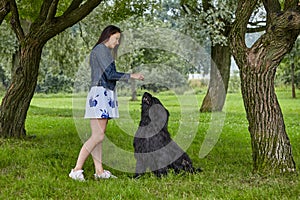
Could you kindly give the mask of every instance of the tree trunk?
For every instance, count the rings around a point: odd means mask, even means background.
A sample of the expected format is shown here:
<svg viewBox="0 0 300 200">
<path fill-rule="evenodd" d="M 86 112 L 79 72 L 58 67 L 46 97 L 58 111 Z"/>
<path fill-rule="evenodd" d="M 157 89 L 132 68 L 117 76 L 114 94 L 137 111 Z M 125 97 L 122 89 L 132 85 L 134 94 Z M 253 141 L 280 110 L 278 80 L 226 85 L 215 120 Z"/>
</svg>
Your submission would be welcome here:
<svg viewBox="0 0 300 200">
<path fill-rule="evenodd" d="M 254 172 L 268 173 L 278 169 L 280 172 L 291 171 L 295 171 L 295 164 L 293 159 L 290 141 L 286 133 L 283 117 L 275 92 L 274 84 L 275 74 L 274 68 L 271 70 L 266 70 L 262 72 L 258 72 L 253 66 L 249 66 L 240 71 L 241 79 L 241 85 L 243 98 L 249 124 L 249 130 L 251 137 L 252 151 Z"/>
<path fill-rule="evenodd" d="M 292 98 L 296 98 L 295 83 L 295 79 L 294 74 L 295 68 L 294 61 L 291 65 L 291 77 L 292 91 Z"/>
<path fill-rule="evenodd" d="M 131 81 L 131 101 L 136 101 L 137 99 L 136 84 L 136 82 L 133 78 Z"/>
<path fill-rule="evenodd" d="M 211 65 L 210 80 L 208 90 L 206 95 L 202 103 L 202 105 L 200 109 L 200 112 L 207 112 L 222 111 L 225 102 L 230 74 L 231 56 L 230 48 L 227 46 L 216 45 L 212 47 L 212 53 L 211 51 L 212 58 Z"/>
<path fill-rule="evenodd" d="M 240 70 L 241 86 L 243 99 L 249 125 L 248 127 L 251 137 L 253 164 L 253 169 L 255 173 L 269 174 L 288 172 L 294 172 L 296 168 L 292 153 L 292 148 L 286 132 L 283 117 L 275 91 L 275 87 L 274 83 L 276 70 L 284 56 L 291 50 L 300 30 L 300 14 L 286 7 L 283 13 L 279 2 L 275 1 L 263 1 L 265 9 L 267 12 L 268 19 L 265 33 L 249 48 L 245 45 L 245 36 L 248 23 L 253 12 L 258 2 L 257 0 L 239 0 L 236 15 L 236 20 L 232 27 L 232 30 L 229 37 L 232 49 L 232 53 Z M 289 1 L 296 6 L 296 1 Z"/>
<path fill-rule="evenodd" d="M 14 68 L 12 75 L 12 81 L 3 99 L 1 104 L 0 121 L 0 130 L 1 136 L 6 137 L 16 137 L 20 138 L 26 136 L 25 126 L 25 122 L 28 109 L 36 87 L 38 73 L 38 69 L 42 50 L 42 46 L 29 45 L 29 43 L 21 48 L 20 56 L 15 56 L 20 58 L 18 64 Z"/>
</svg>

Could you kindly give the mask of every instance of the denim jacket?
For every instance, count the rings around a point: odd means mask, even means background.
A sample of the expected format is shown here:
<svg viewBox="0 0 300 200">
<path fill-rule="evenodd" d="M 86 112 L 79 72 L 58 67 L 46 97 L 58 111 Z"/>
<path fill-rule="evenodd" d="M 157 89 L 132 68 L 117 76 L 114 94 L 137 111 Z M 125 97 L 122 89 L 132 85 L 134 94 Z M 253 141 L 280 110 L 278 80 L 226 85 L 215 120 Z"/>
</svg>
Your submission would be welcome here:
<svg viewBox="0 0 300 200">
<path fill-rule="evenodd" d="M 90 55 L 91 78 L 91 87 L 96 86 L 102 86 L 111 90 L 114 90 L 116 85 L 116 81 L 122 80 L 127 82 L 130 78 L 130 74 L 126 73 L 118 72 L 116 70 L 115 62 L 112 56 L 111 49 L 110 49 L 103 44 L 100 44 L 93 48 L 93 49 Z"/>
</svg>

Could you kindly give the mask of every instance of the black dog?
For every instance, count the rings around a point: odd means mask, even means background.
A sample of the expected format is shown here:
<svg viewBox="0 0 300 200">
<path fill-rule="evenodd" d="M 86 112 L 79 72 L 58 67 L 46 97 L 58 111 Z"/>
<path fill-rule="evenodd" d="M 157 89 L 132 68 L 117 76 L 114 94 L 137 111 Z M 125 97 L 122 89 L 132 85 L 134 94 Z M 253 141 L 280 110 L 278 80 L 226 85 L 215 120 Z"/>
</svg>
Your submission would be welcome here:
<svg viewBox="0 0 300 200">
<path fill-rule="evenodd" d="M 176 174 L 180 172 L 180 171 L 184 171 L 192 173 L 202 171 L 201 169 L 195 169 L 192 164 L 190 157 L 172 140 L 169 132 L 168 131 L 168 123 L 169 113 L 168 111 L 157 98 L 146 92 L 145 92 L 142 98 L 142 107 L 141 118 L 138 129 L 135 135 L 133 144 L 136 161 L 136 166 L 135 177 L 138 177 L 145 173 L 148 168 L 158 177 L 161 177 L 163 175 L 167 175 L 169 170 L 173 169 Z"/>
</svg>

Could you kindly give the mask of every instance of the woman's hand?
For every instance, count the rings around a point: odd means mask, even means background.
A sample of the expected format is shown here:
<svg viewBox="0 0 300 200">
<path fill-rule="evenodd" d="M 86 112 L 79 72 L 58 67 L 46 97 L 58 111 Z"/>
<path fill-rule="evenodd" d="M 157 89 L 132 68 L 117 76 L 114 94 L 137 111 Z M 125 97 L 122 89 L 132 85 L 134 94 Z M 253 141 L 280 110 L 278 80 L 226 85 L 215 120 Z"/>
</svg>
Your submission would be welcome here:
<svg viewBox="0 0 300 200">
<path fill-rule="evenodd" d="M 132 73 L 134 74 L 130 74 L 130 78 L 140 80 L 144 80 L 144 75 L 143 75 L 139 73 Z"/>
</svg>

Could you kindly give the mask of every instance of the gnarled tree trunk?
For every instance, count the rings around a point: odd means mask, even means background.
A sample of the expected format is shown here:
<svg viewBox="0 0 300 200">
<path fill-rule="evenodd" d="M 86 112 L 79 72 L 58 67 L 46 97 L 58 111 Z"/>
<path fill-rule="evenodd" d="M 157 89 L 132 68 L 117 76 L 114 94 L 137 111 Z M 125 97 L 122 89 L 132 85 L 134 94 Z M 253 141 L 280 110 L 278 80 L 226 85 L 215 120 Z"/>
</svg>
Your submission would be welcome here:
<svg viewBox="0 0 300 200">
<path fill-rule="evenodd" d="M 201 105 L 200 112 L 209 112 L 222 111 L 225 101 L 228 88 L 228 85 L 230 74 L 231 54 L 229 46 L 216 45 L 212 47 L 211 54 L 212 59 L 211 63 L 210 80 L 208 90 L 206 95 Z"/>
<path fill-rule="evenodd" d="M 6 94 L 2 101 L 1 105 L 0 120 L 0 131 L 4 137 L 23 137 L 26 135 L 25 126 L 25 122 L 27 113 L 32 97 L 33 97 L 37 81 L 39 63 L 41 58 L 42 46 L 40 45 L 32 45 L 37 43 L 30 41 L 28 41 L 28 44 L 24 45 L 21 50 L 20 55 L 18 61 L 19 62 L 14 68 L 12 76 L 12 82 L 8 89 Z"/>
<path fill-rule="evenodd" d="M 240 72 L 241 78 L 241 85 L 243 98 L 249 124 L 249 130 L 251 137 L 252 150 L 254 171 L 261 172 L 267 172 L 275 170 L 278 170 L 282 172 L 287 171 L 295 171 L 295 165 L 292 154 L 291 145 L 285 129 L 285 126 L 282 113 L 275 92 L 274 84 L 275 74 L 275 66 L 260 66 L 260 71 L 256 66 L 258 65 L 253 59 L 250 65 L 242 67 Z M 266 55 L 255 55 L 255 57 L 258 57 L 263 60 Z"/>
<path fill-rule="evenodd" d="M 300 21 L 300 16 L 298 12 L 293 12 L 288 9 L 280 14 L 274 12 L 281 9 L 280 5 L 278 1 L 264 1 L 264 5 L 268 15 L 267 28 L 265 33 L 255 42 L 251 48 L 247 48 L 245 42 L 245 35 L 248 22 L 253 11 L 257 3 L 257 0 L 240 0 L 238 4 L 236 15 L 236 19 L 230 37 L 233 55 L 240 70 L 241 86 L 243 99 L 249 125 L 249 130 L 251 137 L 253 164 L 254 172 L 262 173 L 264 174 L 278 172 L 292 172 L 296 170 L 295 163 L 293 159 L 291 144 L 286 132 L 282 113 L 275 92 L 274 81 L 277 67 L 286 53 L 290 51 L 299 33 Z"/>
</svg>

